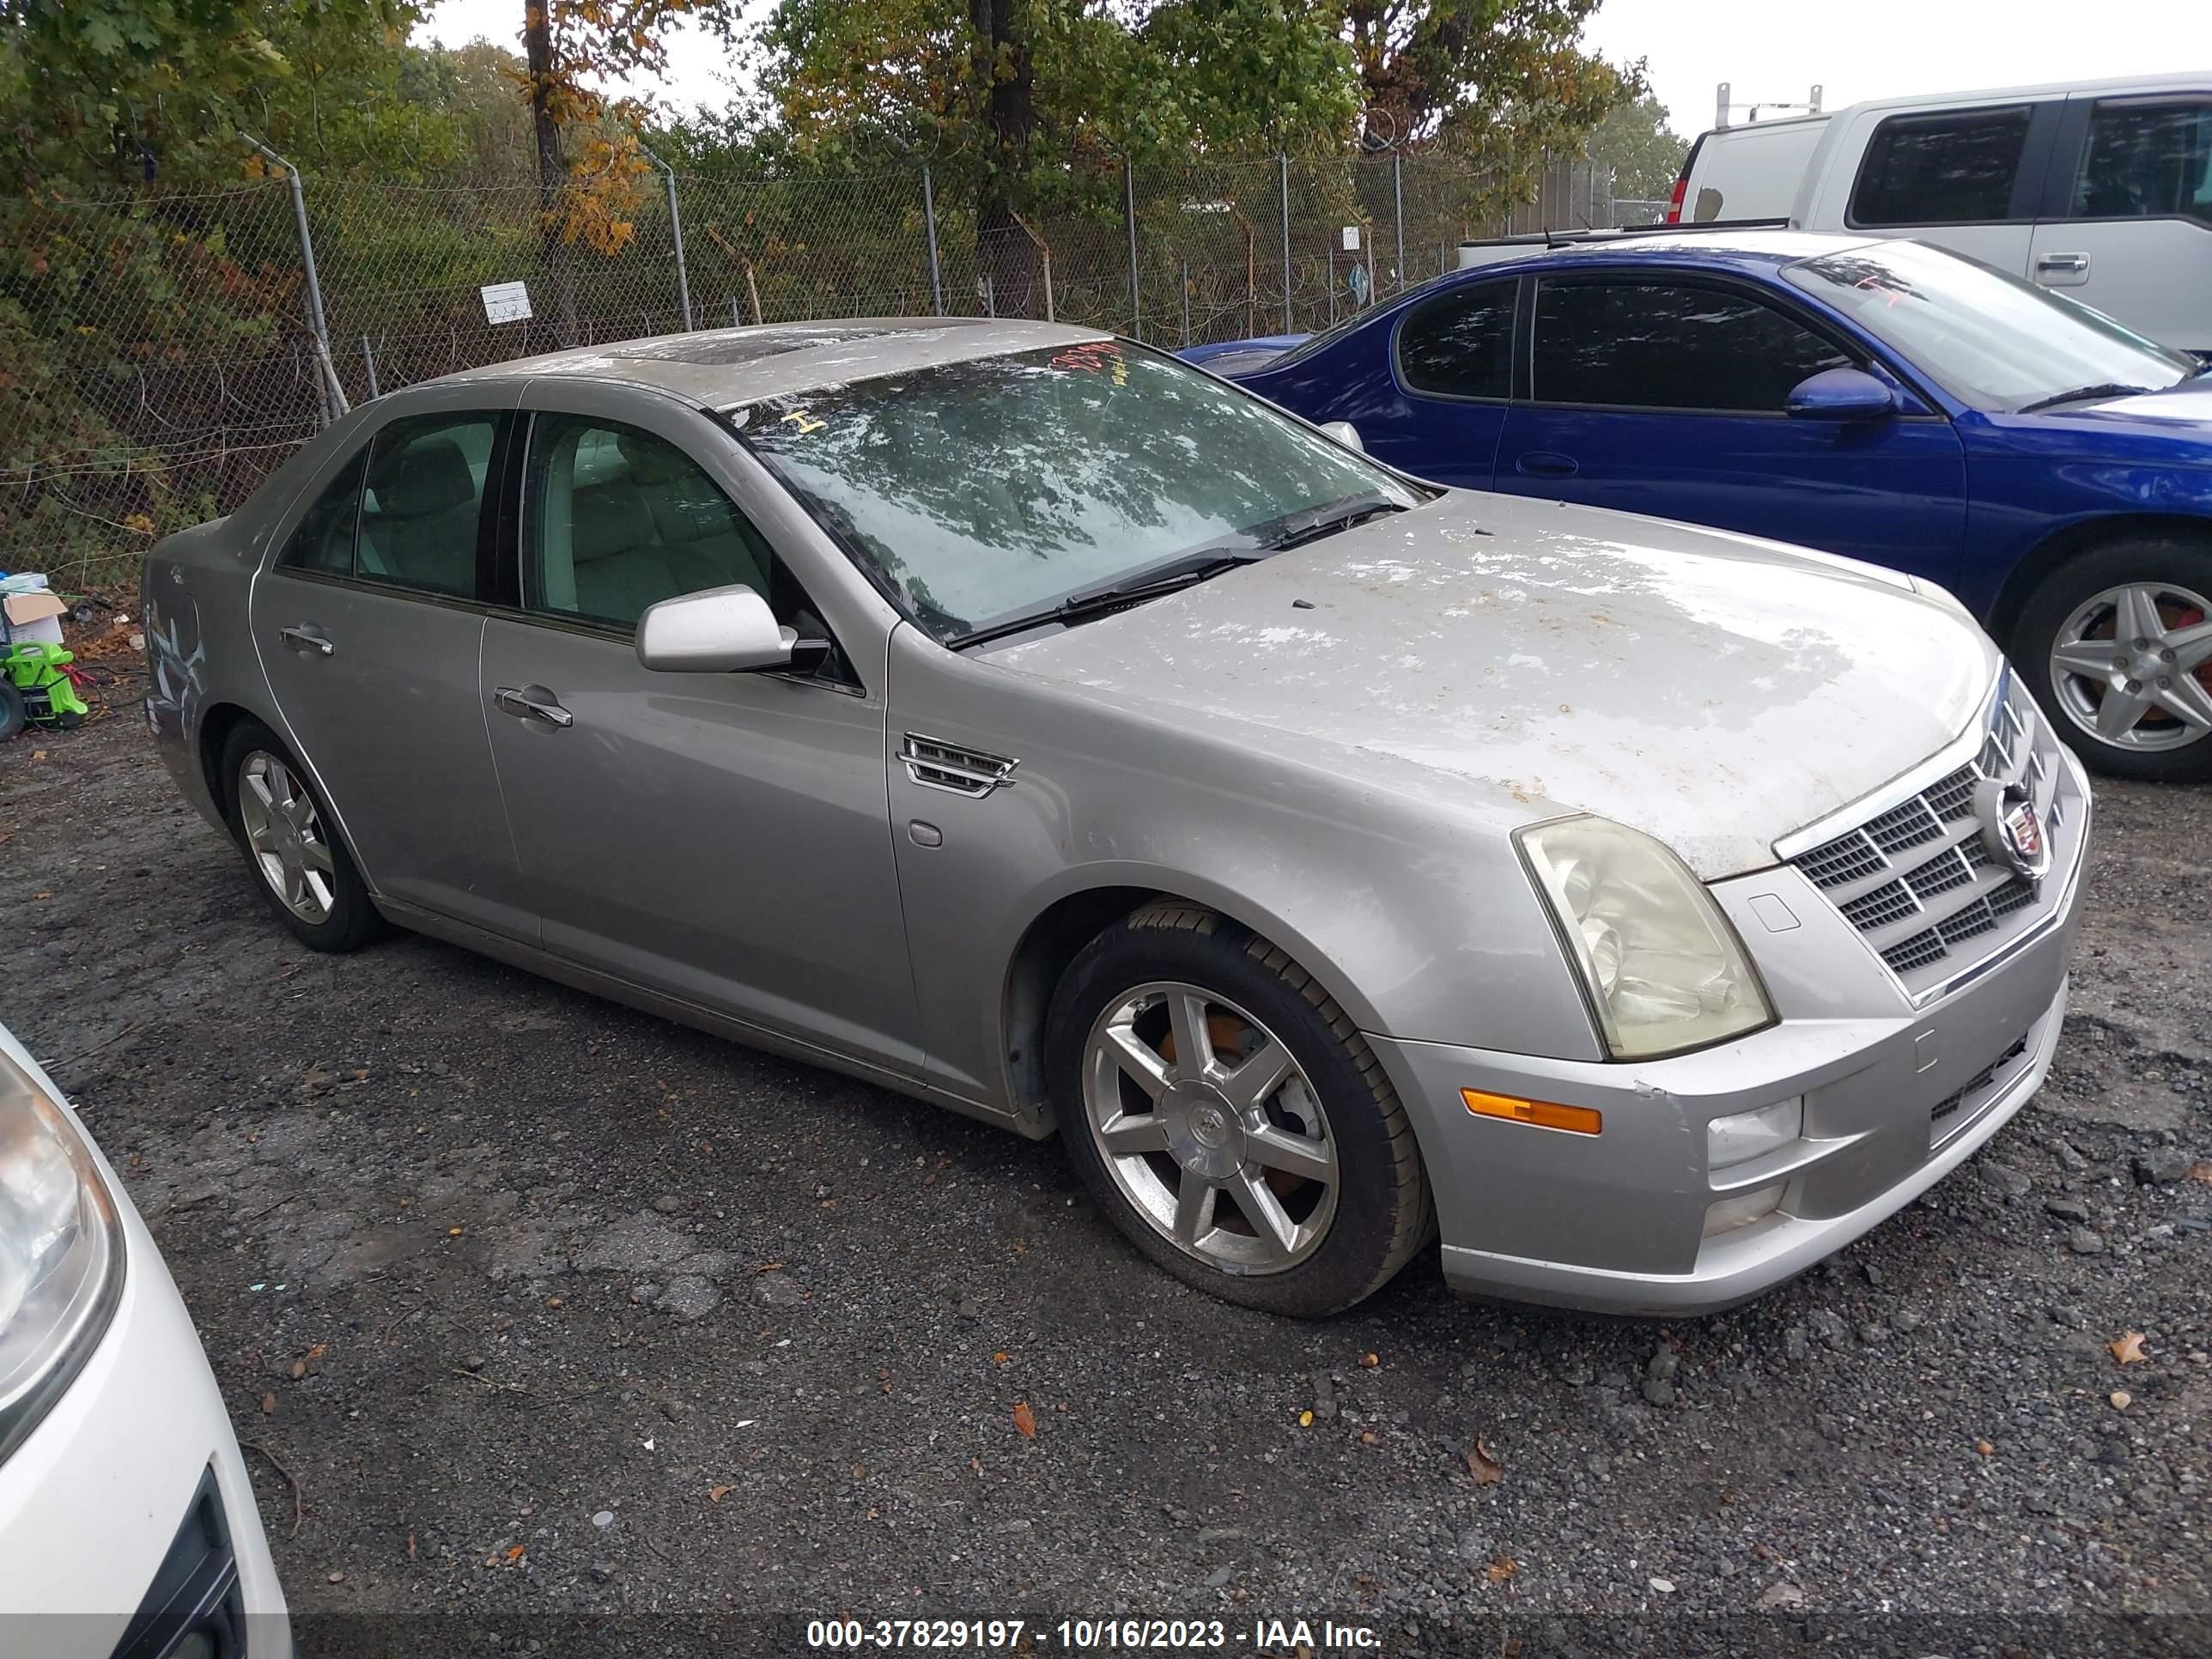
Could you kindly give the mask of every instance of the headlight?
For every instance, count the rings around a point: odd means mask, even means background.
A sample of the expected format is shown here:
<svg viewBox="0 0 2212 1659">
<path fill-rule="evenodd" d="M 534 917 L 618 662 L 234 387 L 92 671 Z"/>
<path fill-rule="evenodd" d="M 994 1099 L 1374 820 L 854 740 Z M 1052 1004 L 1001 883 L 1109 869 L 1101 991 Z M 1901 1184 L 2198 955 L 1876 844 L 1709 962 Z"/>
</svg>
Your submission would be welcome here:
<svg viewBox="0 0 2212 1659">
<path fill-rule="evenodd" d="M 0 1459 L 4 1459 L 29 1433 L 97 1343 L 113 1310 L 123 1279 L 123 1242 L 117 1212 L 85 1142 L 68 1116 L 3 1049 L 0 1049 Z"/>
<path fill-rule="evenodd" d="M 1606 820 L 1585 817 L 1547 823 L 1519 832 L 1519 844 L 1578 964 L 1608 1048 L 1613 1059 L 1653 1058 L 1713 1043 L 1772 1024 L 1772 1011 L 1734 932 L 1702 884 L 1669 851 L 1649 836 Z"/>
</svg>

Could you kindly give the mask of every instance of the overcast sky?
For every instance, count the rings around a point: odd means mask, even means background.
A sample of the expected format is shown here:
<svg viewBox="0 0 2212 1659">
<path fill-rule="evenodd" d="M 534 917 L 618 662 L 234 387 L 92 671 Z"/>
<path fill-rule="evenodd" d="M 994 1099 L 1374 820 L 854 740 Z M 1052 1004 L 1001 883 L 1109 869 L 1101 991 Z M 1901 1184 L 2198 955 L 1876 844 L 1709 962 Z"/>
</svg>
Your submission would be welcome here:
<svg viewBox="0 0 2212 1659">
<path fill-rule="evenodd" d="M 2110 76 L 2177 70 L 2212 70 L 2212 0 L 1604 0 L 1587 33 L 1591 46 L 1616 62 L 1644 58 L 1675 127 L 1686 138 L 1713 125 L 1716 84 L 1726 79 L 1736 101 L 1801 101 L 1817 82 L 1831 110 L 1867 97 Z M 524 0 L 443 0 L 419 33 L 454 46 L 480 34 L 517 49 Z M 679 106 L 722 102 L 732 65 L 717 45 L 679 39 L 664 95 Z"/>
</svg>

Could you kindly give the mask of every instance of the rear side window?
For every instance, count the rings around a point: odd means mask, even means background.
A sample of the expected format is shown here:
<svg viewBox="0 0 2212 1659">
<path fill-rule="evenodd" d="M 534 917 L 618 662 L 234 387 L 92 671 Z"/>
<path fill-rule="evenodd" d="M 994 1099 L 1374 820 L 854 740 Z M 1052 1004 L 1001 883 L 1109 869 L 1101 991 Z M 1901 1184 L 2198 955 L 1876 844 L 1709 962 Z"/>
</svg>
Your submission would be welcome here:
<svg viewBox="0 0 2212 1659">
<path fill-rule="evenodd" d="M 288 542 L 278 562 L 282 567 L 341 576 L 352 574 L 356 528 L 366 455 L 358 453 L 316 500 Z"/>
<path fill-rule="evenodd" d="M 2092 110 L 2084 150 L 2071 199 L 2071 216 L 2077 218 L 2184 216 L 2212 223 L 2212 97 L 2154 103 L 2098 103 Z"/>
<path fill-rule="evenodd" d="M 2000 221 L 2008 218 L 2030 124 L 2030 106 L 2020 106 L 1888 118 L 1875 127 L 1850 198 L 1850 222 L 1856 226 L 1881 227 Z"/>
<path fill-rule="evenodd" d="M 1534 319 L 1533 393 L 1537 403 L 1726 412 L 1780 412 L 1789 391 L 1811 374 L 1852 363 L 1850 354 L 1777 310 L 1747 295 L 1713 289 L 1633 283 L 1540 283 Z"/>
<path fill-rule="evenodd" d="M 1517 283 L 1505 282 L 1444 294 L 1416 307 L 1400 328 L 1397 349 L 1400 374 L 1408 389 L 1429 394 L 1476 398 L 1505 399 L 1510 390 L 1510 351 Z"/>
<path fill-rule="evenodd" d="M 394 422 L 378 434 L 370 454 L 355 553 L 355 576 L 362 580 L 450 595 L 474 598 L 477 590 L 479 525 L 498 420 L 492 414 L 418 416 Z"/>
</svg>

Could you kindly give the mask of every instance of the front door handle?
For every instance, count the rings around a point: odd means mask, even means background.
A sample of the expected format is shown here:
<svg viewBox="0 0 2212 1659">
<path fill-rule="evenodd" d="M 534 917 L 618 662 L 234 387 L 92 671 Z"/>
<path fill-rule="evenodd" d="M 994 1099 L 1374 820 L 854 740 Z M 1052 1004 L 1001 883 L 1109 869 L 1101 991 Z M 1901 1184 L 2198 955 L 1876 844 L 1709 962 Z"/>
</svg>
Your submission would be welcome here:
<svg viewBox="0 0 2212 1659">
<path fill-rule="evenodd" d="M 1578 472 L 1578 463 L 1571 456 L 1553 452 L 1529 452 L 1520 456 L 1516 462 L 1516 471 L 1525 476 L 1548 477 L 1570 477 Z"/>
<path fill-rule="evenodd" d="M 280 628 L 279 639 L 285 646 L 296 651 L 314 653 L 327 658 L 334 653 L 334 643 L 313 623 Z"/>
<path fill-rule="evenodd" d="M 520 719 L 534 720 L 556 729 L 567 729 L 573 725 L 573 715 L 560 704 L 553 693 L 542 686 L 533 684 L 520 688 L 499 687 L 493 692 L 493 702 L 501 711 Z"/>
<path fill-rule="evenodd" d="M 2038 256 L 2037 265 L 2038 270 L 2066 273 L 2085 273 L 2090 269 L 2091 257 L 2087 252 L 2052 252 Z"/>
</svg>

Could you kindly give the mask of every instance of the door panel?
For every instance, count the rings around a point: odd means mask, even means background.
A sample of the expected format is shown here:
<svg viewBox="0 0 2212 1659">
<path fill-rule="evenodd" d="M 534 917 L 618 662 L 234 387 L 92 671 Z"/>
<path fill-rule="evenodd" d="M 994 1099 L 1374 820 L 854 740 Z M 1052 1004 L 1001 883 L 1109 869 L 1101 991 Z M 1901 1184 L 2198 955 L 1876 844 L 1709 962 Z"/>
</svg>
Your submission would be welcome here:
<svg viewBox="0 0 2212 1659">
<path fill-rule="evenodd" d="M 781 675 L 653 673 L 640 666 L 629 640 L 578 628 L 495 616 L 484 633 L 481 698 L 525 879 L 548 949 L 647 987 L 919 1077 L 922 1062 L 889 830 L 884 708 L 879 700 Z M 517 703 L 546 703 L 568 718 L 559 725 Z M 503 687 L 521 694 L 501 708 L 491 699 Z"/>
<path fill-rule="evenodd" d="M 292 746 L 322 787 L 375 890 L 522 939 L 535 934 L 531 912 L 519 899 L 514 861 L 475 688 L 483 617 L 473 610 L 278 569 L 258 579 L 252 603 L 253 634 Z M 288 630 L 328 645 L 328 651 L 283 637 Z"/>
<path fill-rule="evenodd" d="M 1789 390 L 1810 374 L 1865 361 L 1842 341 L 1743 289 L 1685 281 L 1596 279 L 1540 282 L 1533 323 L 1530 391 L 1538 400 L 1514 403 L 1498 449 L 1498 489 L 1674 519 L 1821 548 L 1948 581 L 1957 566 L 1966 517 L 1963 448 L 1948 421 L 1923 416 L 1855 423 L 1792 418 L 1780 412 Z"/>
</svg>

